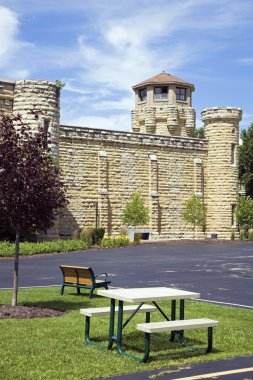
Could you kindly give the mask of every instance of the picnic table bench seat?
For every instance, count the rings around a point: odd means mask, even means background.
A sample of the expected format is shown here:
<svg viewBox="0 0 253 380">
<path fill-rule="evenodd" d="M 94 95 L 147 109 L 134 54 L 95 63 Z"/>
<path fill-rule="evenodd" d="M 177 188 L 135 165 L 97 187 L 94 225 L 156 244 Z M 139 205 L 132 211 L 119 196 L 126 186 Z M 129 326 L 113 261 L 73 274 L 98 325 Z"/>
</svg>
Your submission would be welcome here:
<svg viewBox="0 0 253 380">
<path fill-rule="evenodd" d="M 208 344 L 207 348 L 206 353 L 210 353 L 212 351 L 213 331 L 213 327 L 217 327 L 219 323 L 218 321 L 205 318 L 198 319 L 180 320 L 170 321 L 154 322 L 137 324 L 137 329 L 141 331 L 145 332 L 145 353 L 143 361 L 145 362 L 149 359 L 150 345 L 150 334 L 154 333 L 167 332 L 169 331 L 178 333 L 181 338 L 183 337 L 183 331 L 192 329 L 207 328 L 208 330 Z"/>
<path fill-rule="evenodd" d="M 99 344 L 92 340 L 91 341 L 90 334 L 90 317 L 105 316 L 110 315 L 111 309 L 110 307 L 99 307 L 97 308 L 90 308 L 80 309 L 80 314 L 84 315 L 86 316 L 85 323 L 85 340 L 87 344 L 100 346 Z M 138 312 L 145 313 L 146 313 L 146 321 L 149 314 L 150 316 L 150 312 L 154 312 L 158 309 L 155 306 L 147 304 L 142 304 L 141 306 L 139 305 L 128 305 L 124 306 L 124 314 L 131 314 L 130 320 L 135 313 L 138 308 Z M 115 305 L 115 312 L 114 310 L 115 315 L 117 315 L 119 311 L 119 307 Z"/>
<path fill-rule="evenodd" d="M 63 283 L 61 289 L 61 294 L 63 294 L 65 286 L 74 287 L 77 289 L 77 293 L 80 294 L 80 289 L 90 289 L 89 298 L 92 298 L 94 290 L 102 287 L 108 290 L 108 285 L 112 282 L 107 280 L 107 273 L 100 273 L 95 275 L 91 267 L 83 267 L 75 266 L 59 265 L 63 275 Z M 102 279 L 98 279 L 99 276 L 106 276 Z"/>
</svg>

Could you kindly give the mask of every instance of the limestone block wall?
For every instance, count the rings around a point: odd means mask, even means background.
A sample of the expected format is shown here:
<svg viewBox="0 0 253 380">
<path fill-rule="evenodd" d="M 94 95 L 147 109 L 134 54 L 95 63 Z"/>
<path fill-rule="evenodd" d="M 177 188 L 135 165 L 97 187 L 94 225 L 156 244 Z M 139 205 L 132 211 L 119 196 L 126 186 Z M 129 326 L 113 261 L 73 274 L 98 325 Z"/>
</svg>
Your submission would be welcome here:
<svg viewBox="0 0 253 380">
<path fill-rule="evenodd" d="M 182 214 L 184 207 L 184 203 L 201 185 L 202 180 L 196 172 L 196 159 L 204 167 L 207 154 L 207 142 L 203 140 L 175 137 L 165 137 L 74 127 L 60 126 L 60 163 L 65 181 L 68 183 L 68 193 L 69 205 L 62 213 L 59 223 L 59 234 L 67 237 L 77 227 L 95 226 L 96 220 L 96 208 L 98 208 L 98 223 L 106 228 L 108 235 L 121 233 L 122 223 L 119 217 L 126 203 L 133 192 L 140 191 L 150 211 L 150 223 L 144 227 L 152 228 L 152 238 L 194 238 L 194 232 L 191 226 L 186 226 L 182 220 Z"/>
<path fill-rule="evenodd" d="M 238 156 L 239 134 L 239 121 L 241 120 L 242 110 L 238 108 L 220 107 L 206 109 L 202 111 L 202 119 L 205 125 L 205 136 L 208 140 L 208 149 L 206 173 L 207 178 L 206 182 L 205 197 L 207 205 L 207 234 L 214 232 L 218 233 L 218 238 L 230 239 L 232 231 L 236 229 L 236 225 L 231 225 L 234 219 L 232 215 L 238 200 Z"/>
<path fill-rule="evenodd" d="M 168 104 L 164 106 L 148 106 L 137 108 L 132 111 L 132 128 L 133 132 L 140 133 L 153 134 L 169 136 L 177 136 L 192 137 L 194 133 L 195 129 L 195 110 L 191 107 L 187 106 L 169 105 Z"/>
<path fill-rule="evenodd" d="M 13 112 L 21 114 L 24 122 L 36 130 L 38 126 L 38 123 L 51 133 L 51 140 L 57 143 L 59 139 L 59 120 L 60 116 L 59 99 L 59 87 L 54 83 L 43 80 L 21 80 L 16 82 L 14 91 Z M 36 120 L 29 111 L 34 108 L 39 110 L 39 120 Z M 52 143 L 52 149 L 54 154 L 58 154 L 58 145 Z"/>
</svg>

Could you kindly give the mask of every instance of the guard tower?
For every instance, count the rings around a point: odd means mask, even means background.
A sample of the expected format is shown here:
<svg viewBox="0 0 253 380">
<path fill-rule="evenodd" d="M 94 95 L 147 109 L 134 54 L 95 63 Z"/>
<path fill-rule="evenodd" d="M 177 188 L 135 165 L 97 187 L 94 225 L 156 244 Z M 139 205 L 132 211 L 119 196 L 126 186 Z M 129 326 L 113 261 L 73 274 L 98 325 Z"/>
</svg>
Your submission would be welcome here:
<svg viewBox="0 0 253 380">
<path fill-rule="evenodd" d="M 133 132 L 151 134 L 156 134 L 160 135 L 193 137 L 195 126 L 195 111 L 192 107 L 192 92 L 195 90 L 194 85 L 164 72 L 159 74 L 132 87 L 135 93 L 135 108 L 132 112 L 132 128 Z"/>
<path fill-rule="evenodd" d="M 0 109 L 8 113 L 12 113 L 13 108 L 14 90 L 15 86 L 15 82 L 14 81 L 0 80 Z"/>
</svg>

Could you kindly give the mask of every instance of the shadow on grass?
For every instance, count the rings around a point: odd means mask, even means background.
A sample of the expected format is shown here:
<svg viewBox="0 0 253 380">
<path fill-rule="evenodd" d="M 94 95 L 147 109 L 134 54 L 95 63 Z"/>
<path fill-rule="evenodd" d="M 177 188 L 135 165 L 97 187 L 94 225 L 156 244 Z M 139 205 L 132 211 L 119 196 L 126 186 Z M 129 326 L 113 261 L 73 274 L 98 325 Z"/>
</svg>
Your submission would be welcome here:
<svg viewBox="0 0 253 380">
<path fill-rule="evenodd" d="M 85 308 L 94 307 L 94 300 L 103 298 L 94 294 L 92 299 L 89 298 L 89 294 L 85 293 L 78 294 L 74 293 L 68 293 L 63 295 L 59 295 L 59 298 L 56 298 L 48 300 L 42 300 L 24 301 L 23 304 L 25 306 L 33 306 L 50 309 L 62 311 L 68 311 L 79 310 Z"/>
</svg>

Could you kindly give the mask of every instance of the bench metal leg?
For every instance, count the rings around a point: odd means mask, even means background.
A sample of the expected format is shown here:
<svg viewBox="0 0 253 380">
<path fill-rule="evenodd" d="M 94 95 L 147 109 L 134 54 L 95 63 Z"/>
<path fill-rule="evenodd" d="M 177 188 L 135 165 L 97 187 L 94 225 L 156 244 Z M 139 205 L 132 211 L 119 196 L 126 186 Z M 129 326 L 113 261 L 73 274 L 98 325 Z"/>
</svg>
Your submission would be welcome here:
<svg viewBox="0 0 253 380">
<path fill-rule="evenodd" d="M 213 334 L 213 327 L 208 327 L 208 346 L 206 352 L 209 353 L 212 351 Z"/>
<path fill-rule="evenodd" d="M 94 288 L 92 288 L 90 289 L 89 298 L 91 299 L 93 295 Z"/>
<path fill-rule="evenodd" d="M 63 295 L 64 291 L 64 287 L 66 286 L 62 285 L 60 294 Z"/>
<path fill-rule="evenodd" d="M 80 295 L 80 289 L 81 288 L 77 287 L 77 294 Z"/>
</svg>

